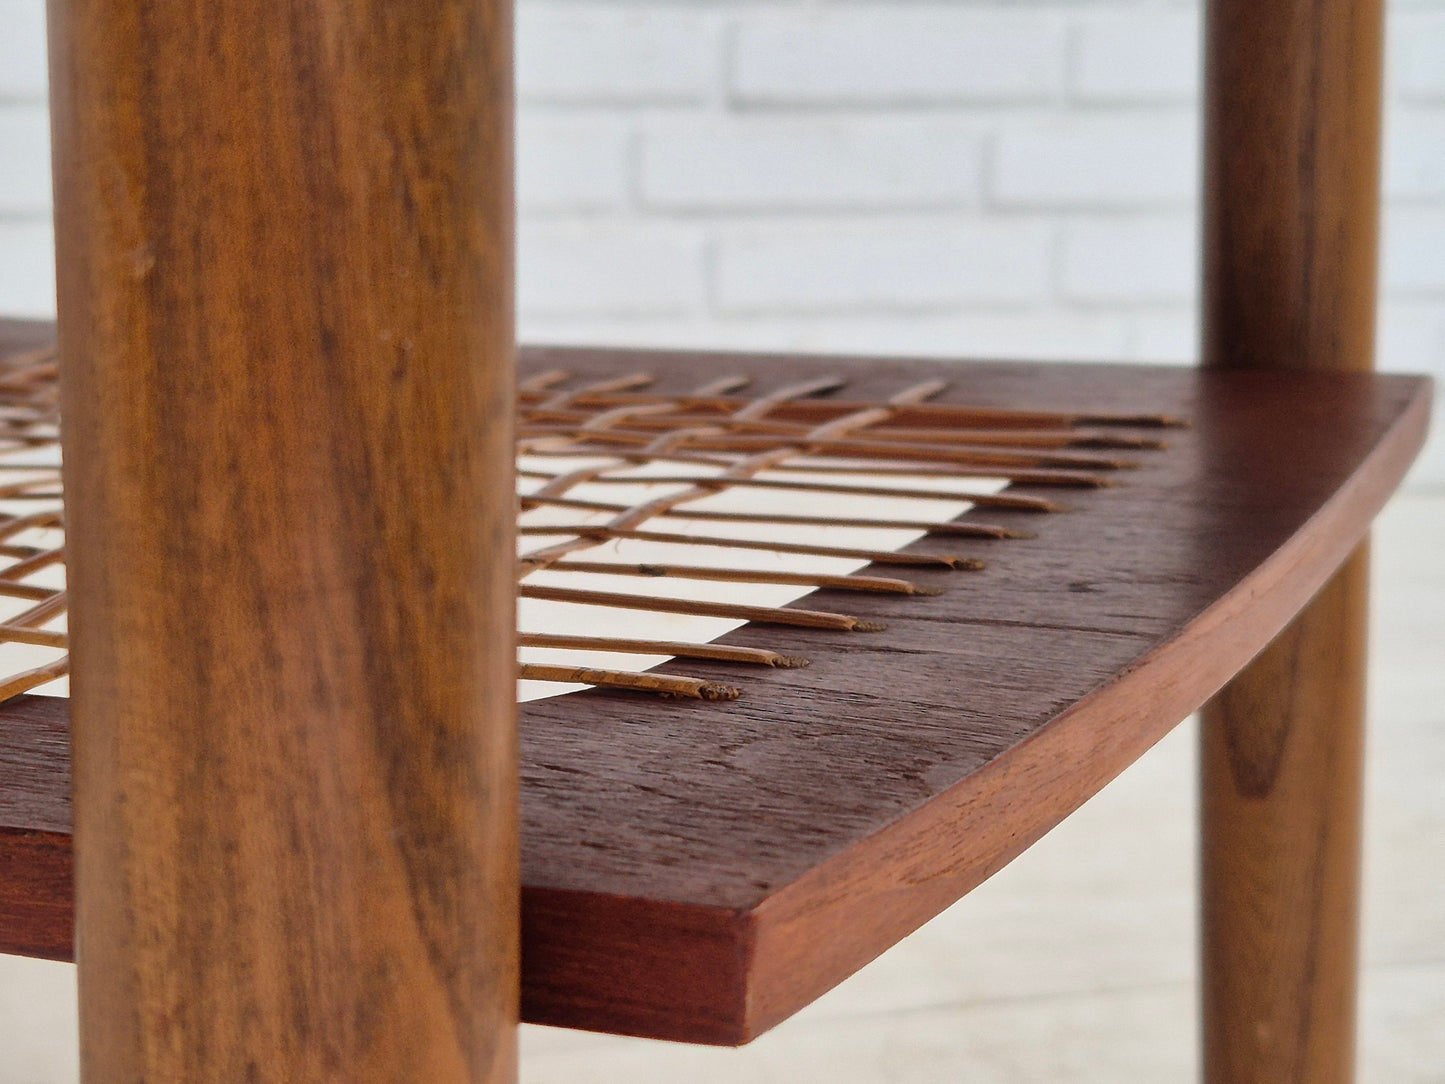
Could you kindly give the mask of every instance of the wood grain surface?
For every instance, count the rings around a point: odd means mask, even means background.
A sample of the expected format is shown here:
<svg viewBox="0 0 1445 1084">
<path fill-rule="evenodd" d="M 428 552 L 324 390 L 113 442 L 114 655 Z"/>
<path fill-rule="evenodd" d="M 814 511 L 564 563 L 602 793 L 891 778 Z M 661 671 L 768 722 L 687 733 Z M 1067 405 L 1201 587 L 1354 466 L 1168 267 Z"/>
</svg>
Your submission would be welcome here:
<svg viewBox="0 0 1445 1084">
<path fill-rule="evenodd" d="M 501 0 L 311 3 L 55 0 L 49 23 L 72 673 L 76 922 L 82 1071 L 85 1081 L 505 1081 L 514 1079 L 519 927 L 514 652 L 511 4 Z"/>
<path fill-rule="evenodd" d="M 1306 611 L 1205 710 L 1201 729 L 1203 1058 L 1205 1079 L 1213 1084 L 1342 1083 L 1354 1079 L 1368 553 L 1363 545 Z M 1384 7 L 1382 0 L 1212 0 L 1207 6 L 1203 328 L 1205 365 L 1216 368 L 1366 370 L 1374 364 Z"/>
<path fill-rule="evenodd" d="M 1288 628 L 1206 707 L 1202 730 L 1202 970 L 1207 1080 L 1222 1082 L 1345 1082 L 1354 1078 L 1363 780 L 1368 549 L 1363 546 Z"/>
<path fill-rule="evenodd" d="M 803 605 L 840 608 L 889 625 L 876 635 L 788 629 L 788 648 L 814 660 L 807 670 L 750 669 L 745 696 L 733 703 L 657 702 L 599 690 L 525 705 L 522 712 L 523 834 L 523 1017 L 539 1022 L 721 1044 L 747 1042 L 868 961 L 1020 853 L 1217 690 L 1289 621 L 1353 547 L 1419 447 L 1426 425 L 1430 387 L 1425 379 L 1338 373 L 1261 374 L 1095 365 L 1039 365 L 523 349 L 523 371 L 657 372 L 659 388 L 681 390 L 728 372 L 755 373 L 761 391 L 825 372 L 850 376 L 847 397 L 882 397 L 920 379 L 947 379 L 946 402 L 1042 409 L 1166 411 L 1193 421 L 1106 490 L 1066 492 L 1070 511 L 1052 516 L 990 507 L 978 516 L 1038 532 L 1018 541 L 947 539 L 948 548 L 989 561 L 982 572 L 910 569 L 909 578 L 944 591 L 934 598 L 818 593 Z M 15 776 L 41 736 L 63 730 L 64 702 L 28 697 L 0 708 L 0 778 Z M 70 818 L 62 787 L 14 805 L 0 788 L 0 825 L 64 834 Z M 757 647 L 777 644 L 779 629 L 741 628 L 722 642 Z M 26 951 L 63 955 L 62 925 Z M 728 680 L 734 670 L 690 659 L 685 670 Z M 1018 489 L 1059 500 L 1062 491 Z"/>
</svg>

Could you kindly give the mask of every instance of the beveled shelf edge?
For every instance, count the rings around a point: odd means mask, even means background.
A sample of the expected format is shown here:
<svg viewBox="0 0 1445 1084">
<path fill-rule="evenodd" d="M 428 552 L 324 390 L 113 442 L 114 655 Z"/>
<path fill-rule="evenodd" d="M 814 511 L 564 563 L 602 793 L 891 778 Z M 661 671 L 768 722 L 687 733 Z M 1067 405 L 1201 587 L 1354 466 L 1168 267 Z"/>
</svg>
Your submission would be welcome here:
<svg viewBox="0 0 1445 1084">
<path fill-rule="evenodd" d="M 1424 444 L 1433 389 L 1428 378 L 1416 378 L 1410 401 L 1350 477 L 1291 538 L 1226 594 L 1128 670 L 944 793 L 760 902 L 751 914 L 755 927 L 743 1041 L 757 1037 L 810 1003 L 996 873 L 1088 800 L 1219 690 L 1298 614 L 1358 545 Z M 1129 728 L 1113 725 L 1125 716 L 1135 721 Z"/>
<path fill-rule="evenodd" d="M 524 886 L 522 893 L 523 942 L 522 1009 L 525 1022 L 720 1046 L 735 1046 L 748 1042 L 746 1001 L 755 925 L 755 917 L 745 912 L 666 901 Z M 73 852 L 71 833 L 0 826 L 0 868 L 23 872 L 23 877 L 0 877 L 0 953 L 63 962 L 74 961 Z M 26 697 L 32 701 L 52 698 L 64 712 L 61 698 Z"/>
<path fill-rule="evenodd" d="M 1417 379 L 1409 403 L 1350 477 L 1284 545 L 1226 594 L 1136 665 L 949 790 L 744 911 L 524 887 L 524 1019 L 537 1023 L 712 1045 L 743 1046 L 805 1007 L 999 871 L 1105 786 L 1208 699 L 1288 624 L 1355 548 L 1423 445 L 1432 400 L 1430 381 Z M 549 1001 L 547 990 L 534 985 L 537 974 L 581 960 L 586 972 L 569 971 L 566 999 Z M 607 942 L 613 969 L 601 974 L 595 954 L 598 943 Z M 714 938 L 706 954 L 697 953 L 699 930 Z M 688 982 L 703 970 L 713 974 L 707 982 Z M 1115 725 L 1127 715 L 1134 726 Z"/>
<path fill-rule="evenodd" d="M 0 884 L 0 953 L 66 962 L 74 961 L 73 855 L 71 834 L 0 826 L 0 867 L 9 871 Z"/>
<path fill-rule="evenodd" d="M 522 891 L 522 1019 L 529 1023 L 718 1046 L 738 1046 L 750 1041 L 748 992 L 756 970 L 756 916 L 748 912 L 686 903 L 527 886 Z"/>
</svg>

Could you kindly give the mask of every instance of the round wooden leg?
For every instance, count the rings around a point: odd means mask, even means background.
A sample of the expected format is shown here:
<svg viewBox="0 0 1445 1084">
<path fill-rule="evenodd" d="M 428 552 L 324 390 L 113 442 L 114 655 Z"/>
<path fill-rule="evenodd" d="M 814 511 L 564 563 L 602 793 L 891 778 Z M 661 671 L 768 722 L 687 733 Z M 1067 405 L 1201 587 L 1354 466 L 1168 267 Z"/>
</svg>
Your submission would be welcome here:
<svg viewBox="0 0 1445 1084">
<path fill-rule="evenodd" d="M 1205 709 L 1202 732 L 1202 850 L 1203 1022 L 1205 1080 L 1211 1084 L 1342 1084 L 1353 1078 L 1356 995 L 1368 554 L 1363 546 L 1297 619 Z"/>
<path fill-rule="evenodd" d="M 320 3 L 55 0 L 50 9 L 62 402 L 72 648 L 75 875 L 82 1062 L 85 1081 L 400 1081 L 503 1084 L 515 1078 L 519 908 L 514 623 L 511 0 Z"/>
</svg>

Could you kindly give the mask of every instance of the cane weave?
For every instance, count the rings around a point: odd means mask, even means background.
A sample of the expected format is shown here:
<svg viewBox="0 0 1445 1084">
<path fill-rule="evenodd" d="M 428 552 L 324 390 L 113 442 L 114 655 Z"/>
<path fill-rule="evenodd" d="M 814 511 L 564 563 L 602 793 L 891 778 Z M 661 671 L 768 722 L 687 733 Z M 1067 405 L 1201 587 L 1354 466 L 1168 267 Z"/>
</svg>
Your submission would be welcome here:
<svg viewBox="0 0 1445 1084">
<path fill-rule="evenodd" d="M 590 685 L 704 699 L 733 699 L 739 686 L 686 675 L 645 672 L 671 657 L 780 668 L 806 665 L 780 633 L 773 648 L 726 646 L 709 642 L 743 623 L 876 633 L 883 625 L 844 613 L 786 605 L 817 588 L 910 596 L 929 592 L 903 577 L 860 572 L 869 565 L 979 570 L 984 562 L 967 552 L 969 540 L 1021 538 L 1018 529 L 953 517 L 972 506 L 1048 515 L 1065 509 L 1063 501 L 1002 491 L 1010 484 L 1084 490 L 1108 485 L 1142 453 L 1163 447 L 1157 430 L 1183 423 L 1169 416 L 1026 412 L 930 404 L 946 383 L 936 379 L 903 387 L 882 401 L 849 402 L 843 378 L 819 377 L 751 394 L 753 380 L 739 375 L 710 379 L 686 395 L 655 395 L 647 372 L 580 381 L 560 370 L 524 375 L 518 390 L 519 677 L 524 700 Z M 56 356 L 48 349 L 13 355 L 0 363 L 0 589 L 1 701 L 28 691 L 63 692 L 68 666 Z M 635 635 L 582 635 L 576 630 L 597 625 L 599 611 L 607 625 L 655 630 Z M 897 551 L 924 533 L 948 542 L 937 551 Z"/>
</svg>

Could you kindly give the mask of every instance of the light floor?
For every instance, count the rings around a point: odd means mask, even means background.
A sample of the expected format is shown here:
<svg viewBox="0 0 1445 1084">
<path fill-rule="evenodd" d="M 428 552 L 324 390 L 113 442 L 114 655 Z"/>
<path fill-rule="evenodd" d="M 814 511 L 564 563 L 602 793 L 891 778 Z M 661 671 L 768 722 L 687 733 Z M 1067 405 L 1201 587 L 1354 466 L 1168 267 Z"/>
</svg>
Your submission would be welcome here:
<svg viewBox="0 0 1445 1084">
<path fill-rule="evenodd" d="M 1191 1081 L 1195 1070 L 1193 725 L 1182 726 L 1065 824 L 987 884 L 800 1015 L 742 1051 L 713 1050 L 529 1027 L 522 1029 L 525 1084 L 773 1082 L 888 1084 L 1045 1084 Z M 1381 519 L 1375 537 L 1376 615 L 1368 802 L 1361 1078 L 1370 1084 L 1445 1084 L 1445 494 L 1398 499 Z M 45 1084 L 75 1080 L 73 968 L 0 957 L 0 1084 Z"/>
</svg>

